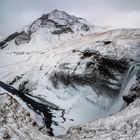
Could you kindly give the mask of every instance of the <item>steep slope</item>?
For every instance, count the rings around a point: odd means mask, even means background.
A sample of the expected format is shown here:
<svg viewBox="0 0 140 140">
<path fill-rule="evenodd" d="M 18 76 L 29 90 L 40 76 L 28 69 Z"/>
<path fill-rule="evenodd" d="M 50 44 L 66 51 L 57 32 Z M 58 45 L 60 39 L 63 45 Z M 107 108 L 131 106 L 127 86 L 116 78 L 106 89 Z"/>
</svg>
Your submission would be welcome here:
<svg viewBox="0 0 140 140">
<path fill-rule="evenodd" d="M 4 139 L 8 140 L 11 139 L 15 140 L 16 139 L 22 139 L 31 140 L 31 139 L 38 140 L 38 139 L 45 140 L 49 140 L 54 138 L 48 138 L 50 137 L 46 136 L 43 134 L 38 130 L 39 128 L 36 123 L 36 122 L 29 116 L 33 114 L 31 114 L 21 106 L 20 105 L 13 97 L 5 93 L 1 94 L 0 95 L 0 139 L 4 140 Z"/>
<path fill-rule="evenodd" d="M 5 48 L 5 50 L 15 51 L 25 51 L 23 52 L 30 51 L 40 51 L 46 49 L 50 49 L 58 47 L 63 46 L 69 42 L 69 40 L 76 40 L 81 37 L 94 31 L 94 32 L 98 30 L 103 30 L 103 28 L 94 26 L 88 23 L 86 20 L 69 15 L 63 11 L 54 10 L 51 13 L 42 15 L 39 19 L 35 20 L 34 22 L 27 26 L 21 31 L 15 33 L 6 38 L 3 42 L 0 43 L 0 48 Z"/>
<path fill-rule="evenodd" d="M 140 29 L 128 29 L 104 30 L 104 28 L 91 25 L 83 19 L 72 16 L 62 11 L 54 10 L 50 14 L 44 15 L 28 26 L 23 31 L 15 33 L 7 38 L 1 43 L 0 58 L 0 80 L 7 84 L 8 84 L 19 90 L 20 92 L 38 102 L 44 103 L 49 102 L 61 109 L 65 111 L 64 112 L 53 110 L 51 112 L 53 117 L 51 127 L 55 135 L 65 134 L 69 127 L 74 125 L 81 124 L 115 113 L 123 109 L 126 105 L 122 98 L 125 95 L 129 94 L 130 88 L 134 91 L 135 89 L 139 87 L 139 78 L 136 73 L 139 73 L 140 51 Z M 81 134 L 80 134 L 74 134 L 75 129 L 72 129 L 66 138 L 75 138 L 80 139 Z M 1 87 L 0 92 L 1 93 L 5 92 Z M 130 119 L 134 114 L 129 114 Z M 123 84 L 126 78 L 127 84 Z M 76 128 L 76 133 L 80 130 Z M 130 77 L 125 76 L 130 74 Z M 47 117 L 42 115 L 42 118 Z M 82 128 L 79 132 L 82 133 Z M 116 115 L 118 119 L 120 118 Z"/>
</svg>

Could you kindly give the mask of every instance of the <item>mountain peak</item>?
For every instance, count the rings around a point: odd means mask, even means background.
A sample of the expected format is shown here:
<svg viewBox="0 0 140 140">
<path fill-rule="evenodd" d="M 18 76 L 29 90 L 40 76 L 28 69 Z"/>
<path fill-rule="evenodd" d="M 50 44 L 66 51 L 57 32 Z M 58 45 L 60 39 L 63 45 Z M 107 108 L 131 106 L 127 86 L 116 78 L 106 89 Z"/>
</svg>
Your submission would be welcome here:
<svg viewBox="0 0 140 140">
<path fill-rule="evenodd" d="M 4 48 L 9 41 L 10 43 L 13 39 L 16 45 L 18 45 L 28 43 L 32 40 L 33 37 L 38 36 L 41 38 L 46 38 L 47 42 L 49 39 L 47 38 L 51 38 L 49 36 L 57 35 L 59 36 L 65 34 L 66 34 L 71 38 L 74 35 L 79 37 L 89 33 L 89 32 L 94 31 L 95 31 L 95 27 L 87 22 L 86 20 L 78 18 L 78 17 L 71 15 L 67 14 L 65 11 L 61 11 L 56 9 L 47 14 L 44 14 L 39 18 L 24 28 L 19 33 L 19 31 L 13 34 L 8 37 L 3 41 L 0 44 L 0 48 Z M 46 37 L 46 33 L 47 31 L 47 36 L 49 37 Z M 70 33 L 71 35 L 69 35 Z"/>
<path fill-rule="evenodd" d="M 71 24 L 75 24 L 73 23 L 78 22 L 78 18 L 77 18 L 74 16 L 68 14 L 64 11 L 61 11 L 56 9 L 51 12 L 52 13 L 47 14 L 49 20 L 52 20 L 56 22 L 61 25 Z"/>
<path fill-rule="evenodd" d="M 50 12 L 51 13 L 67 13 L 65 11 L 57 10 L 59 9 L 55 9 Z"/>
<path fill-rule="evenodd" d="M 48 28 L 53 30 L 57 30 L 61 29 L 62 31 L 62 29 L 70 31 L 72 33 L 73 33 L 73 29 L 76 30 L 81 30 L 88 31 L 89 29 L 89 27 L 85 24 L 89 24 L 86 21 L 86 19 L 84 22 L 77 17 L 76 17 L 72 15 L 67 14 L 65 11 L 61 11 L 56 9 L 47 14 L 44 14 L 39 18 L 32 23 L 29 27 L 29 32 L 32 33 L 36 31 L 40 28 Z"/>
</svg>

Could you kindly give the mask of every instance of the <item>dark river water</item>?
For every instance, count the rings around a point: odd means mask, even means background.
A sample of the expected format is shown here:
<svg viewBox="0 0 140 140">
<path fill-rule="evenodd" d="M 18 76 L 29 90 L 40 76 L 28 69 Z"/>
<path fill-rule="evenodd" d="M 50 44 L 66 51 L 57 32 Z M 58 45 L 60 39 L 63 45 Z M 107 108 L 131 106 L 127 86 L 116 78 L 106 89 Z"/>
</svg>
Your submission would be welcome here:
<svg viewBox="0 0 140 140">
<path fill-rule="evenodd" d="M 41 103 L 34 100 L 32 98 L 18 90 L 13 87 L 8 85 L 1 81 L 0 82 L 0 87 L 1 87 L 12 94 L 17 96 L 23 100 L 28 106 L 30 108 L 36 112 L 37 114 L 41 115 L 43 120 L 44 122 L 44 127 L 48 128 L 47 129 L 48 135 L 53 136 L 54 136 L 53 131 L 52 127 L 51 129 L 52 122 L 55 125 L 59 125 L 58 123 L 52 120 L 54 116 L 55 117 L 57 117 L 52 115 L 54 114 L 50 113 L 54 110 L 59 111 L 61 111 L 63 119 L 65 120 L 64 115 L 64 110 L 60 109 L 59 108 L 55 106 L 50 104 L 50 103 L 48 103 L 48 105 Z M 41 113 L 42 114 L 44 115 L 42 117 Z M 49 104 L 51 105 L 49 107 Z"/>
</svg>

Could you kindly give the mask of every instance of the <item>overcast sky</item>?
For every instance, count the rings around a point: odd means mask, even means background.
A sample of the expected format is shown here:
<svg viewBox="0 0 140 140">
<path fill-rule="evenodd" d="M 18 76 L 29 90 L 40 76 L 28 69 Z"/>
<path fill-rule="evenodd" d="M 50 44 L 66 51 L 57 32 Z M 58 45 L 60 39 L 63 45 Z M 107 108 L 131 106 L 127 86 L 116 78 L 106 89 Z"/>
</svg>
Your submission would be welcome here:
<svg viewBox="0 0 140 140">
<path fill-rule="evenodd" d="M 112 25 L 113 27 L 136 28 L 140 28 L 140 0 L 0 0 L 0 36 L 6 36 L 11 33 L 12 33 L 30 23 L 40 16 L 44 13 L 48 13 L 54 9 L 63 10 L 70 14 L 72 14 L 79 17 L 82 17 L 88 20 L 92 23 L 96 25 L 106 26 L 107 25 Z"/>
</svg>

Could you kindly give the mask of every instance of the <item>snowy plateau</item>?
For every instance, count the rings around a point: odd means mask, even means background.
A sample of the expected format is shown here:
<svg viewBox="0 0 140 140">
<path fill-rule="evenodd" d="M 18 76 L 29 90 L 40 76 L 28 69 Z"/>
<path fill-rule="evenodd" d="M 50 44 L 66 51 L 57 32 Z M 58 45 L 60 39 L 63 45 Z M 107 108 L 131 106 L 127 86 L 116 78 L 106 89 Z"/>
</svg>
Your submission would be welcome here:
<svg viewBox="0 0 140 140">
<path fill-rule="evenodd" d="M 114 29 L 93 25 L 84 19 L 70 15 L 63 11 L 55 10 L 48 14 L 45 14 L 33 22 L 22 29 L 10 35 L 6 38 L 2 38 L 0 42 L 0 140 L 14 140 L 77 140 L 140 140 L 140 29 Z"/>
</svg>

